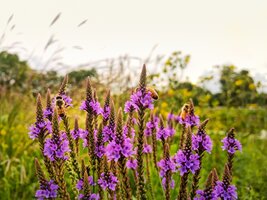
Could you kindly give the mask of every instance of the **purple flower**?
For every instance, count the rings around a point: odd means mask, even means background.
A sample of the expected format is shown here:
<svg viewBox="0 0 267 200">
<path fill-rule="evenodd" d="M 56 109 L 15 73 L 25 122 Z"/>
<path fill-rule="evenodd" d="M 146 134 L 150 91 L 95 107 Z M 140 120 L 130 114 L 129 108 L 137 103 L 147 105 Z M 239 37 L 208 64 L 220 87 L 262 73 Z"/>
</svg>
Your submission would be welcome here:
<svg viewBox="0 0 267 200">
<path fill-rule="evenodd" d="M 86 101 L 83 101 L 80 107 L 81 110 L 90 111 L 92 111 L 95 115 L 99 115 L 99 114 L 103 113 L 103 111 L 101 107 L 99 102 L 93 100 L 89 102 L 85 100 Z"/>
<path fill-rule="evenodd" d="M 47 108 L 43 110 L 43 114 L 45 118 L 50 119 L 48 118 L 52 118 L 53 111 L 52 107 L 47 107 Z"/>
<path fill-rule="evenodd" d="M 96 101 L 91 101 L 89 104 L 94 113 L 98 115 L 102 113 L 102 108 L 100 107 L 100 103 Z"/>
<path fill-rule="evenodd" d="M 171 127 L 168 126 L 166 131 L 167 131 L 169 136 L 172 137 L 175 133 L 175 129 Z"/>
<path fill-rule="evenodd" d="M 132 120 L 132 122 L 134 125 L 137 124 L 137 119 L 133 117 Z"/>
<path fill-rule="evenodd" d="M 120 154 L 121 150 L 121 146 L 114 141 L 110 142 L 106 147 L 106 154 L 109 160 L 113 160 L 114 159 L 115 161 L 119 161 L 117 160 L 119 159 L 121 155 Z"/>
<path fill-rule="evenodd" d="M 218 199 L 221 198 L 223 200 L 236 200 L 237 198 L 237 196 L 236 187 L 233 185 L 226 186 L 223 182 L 219 181 L 218 182 L 217 180 L 216 185 L 213 192 L 214 198 L 214 199 Z"/>
<path fill-rule="evenodd" d="M 173 160 L 176 164 L 178 168 L 179 172 L 180 170 L 180 175 L 182 176 L 190 171 L 194 174 L 199 168 L 200 167 L 199 156 L 196 154 L 192 154 L 191 152 L 187 153 L 182 151 L 183 150 L 179 150 L 177 153 L 177 154 L 174 155 Z"/>
<path fill-rule="evenodd" d="M 223 145 L 222 148 L 223 150 L 227 150 L 229 152 L 227 153 L 233 154 L 236 152 L 234 151 L 240 150 L 238 151 L 242 151 L 242 147 L 241 143 L 236 139 L 231 137 L 226 136 L 228 137 L 225 137 L 222 141 Z"/>
<path fill-rule="evenodd" d="M 82 110 L 86 111 L 87 109 L 86 101 L 82 101 L 81 105 L 80 106 L 80 110 Z"/>
<path fill-rule="evenodd" d="M 89 194 L 89 196 L 87 197 L 83 194 L 79 194 L 78 199 L 81 200 L 99 200 L 100 198 L 99 194 L 93 193 Z"/>
<path fill-rule="evenodd" d="M 106 147 L 106 154 L 109 160 L 114 160 L 117 162 L 119 158 L 123 157 L 122 156 L 126 157 L 126 158 L 131 156 L 134 154 L 132 141 L 131 140 L 130 138 L 124 137 L 125 138 L 121 141 L 116 141 L 116 139 L 110 142 Z"/>
<path fill-rule="evenodd" d="M 85 200 L 98 200 L 100 199 L 99 194 L 97 194 L 91 193 L 93 194 L 89 194 L 89 196 L 85 196 L 84 194 L 79 194 L 78 199 Z M 82 191 L 84 188 L 83 189 L 84 183 L 83 179 L 81 179 L 77 182 L 76 187 L 79 191 Z M 89 185 L 93 186 L 97 184 L 93 181 L 93 177 L 91 175 L 90 177 L 89 175 L 88 180 Z"/>
<path fill-rule="evenodd" d="M 165 128 L 161 128 L 157 131 L 156 138 L 157 136 L 157 140 L 166 140 L 168 137 L 169 136 L 168 133 Z"/>
<path fill-rule="evenodd" d="M 58 185 L 54 184 L 54 182 L 55 181 L 51 180 L 44 185 L 40 185 L 40 189 L 36 191 L 35 197 L 39 200 L 42 200 L 50 198 L 56 198 L 57 196 Z"/>
<path fill-rule="evenodd" d="M 88 134 L 88 131 L 84 130 L 81 129 L 80 136 L 80 137 L 83 141 L 83 146 L 84 148 L 88 146 L 87 138 Z"/>
<path fill-rule="evenodd" d="M 108 106 L 104 106 L 103 110 L 102 111 L 102 115 L 105 120 L 108 120 L 110 115 L 110 107 Z"/>
<path fill-rule="evenodd" d="M 165 159 L 160 160 L 157 164 L 160 169 L 160 174 L 159 172 L 161 179 L 162 177 L 162 183 L 164 190 L 166 187 L 166 177 L 168 172 L 176 172 L 176 166 L 174 162 L 170 159 L 169 159 L 163 158 Z M 171 177 L 171 181 L 170 184 L 171 188 L 175 188 L 174 187 L 175 182 L 174 181 Z"/>
<path fill-rule="evenodd" d="M 71 131 L 72 138 L 75 140 L 81 137 L 83 136 L 81 135 L 83 135 L 85 130 L 81 129 L 75 130 L 77 129 L 75 129 Z"/>
<path fill-rule="evenodd" d="M 165 140 L 169 137 L 172 137 L 174 135 L 175 131 L 174 129 L 169 127 L 165 128 L 161 128 L 163 127 L 159 128 L 159 129 L 156 136 L 157 136 L 157 140 Z"/>
<path fill-rule="evenodd" d="M 103 155 L 105 154 L 105 146 L 102 144 L 97 144 L 96 142 L 95 151 L 96 156 L 100 158 L 104 156 Z"/>
<path fill-rule="evenodd" d="M 166 160 L 167 159 L 163 159 L 161 160 L 157 163 L 157 164 L 160 169 L 160 177 L 165 177 L 167 172 L 168 171 L 175 172 L 176 170 L 176 166 L 174 162 L 170 159 Z"/>
<path fill-rule="evenodd" d="M 159 119 L 158 117 L 154 116 L 153 121 L 148 121 L 146 125 L 146 128 L 144 132 L 146 136 L 151 136 L 153 131 L 157 129 L 158 129 Z"/>
<path fill-rule="evenodd" d="M 144 90 L 138 90 L 138 91 L 132 94 L 130 98 L 130 101 L 128 101 L 125 103 L 125 107 L 124 110 L 126 113 L 131 112 L 134 110 L 139 110 L 140 108 L 144 109 L 148 109 L 147 108 L 151 110 L 154 108 L 153 101 L 153 99 L 151 95 L 151 92 Z"/>
<path fill-rule="evenodd" d="M 173 190 L 174 189 L 175 183 L 176 182 L 172 179 L 174 178 L 171 178 L 170 186 Z M 165 176 L 162 180 L 162 184 L 165 191 L 166 189 L 166 180 Z"/>
<path fill-rule="evenodd" d="M 192 149 L 196 151 L 208 151 L 206 152 L 211 153 L 212 147 L 212 142 L 210 137 L 202 130 L 198 130 L 198 131 L 196 135 L 192 135 Z"/>
<path fill-rule="evenodd" d="M 113 191 L 115 191 L 117 183 L 118 183 L 118 181 L 117 177 L 112 174 L 114 173 L 109 172 L 108 174 L 102 173 L 98 181 L 98 183 L 103 190 L 109 189 Z"/>
<path fill-rule="evenodd" d="M 69 141 L 68 141 L 65 133 L 60 134 L 60 137 L 56 138 L 54 137 L 46 139 L 44 147 L 44 155 L 48 157 L 51 161 L 55 161 L 55 159 L 59 159 L 66 160 L 68 159 L 68 156 L 66 156 L 66 153 L 70 151 L 69 146 Z"/>
<path fill-rule="evenodd" d="M 138 90 L 138 91 L 132 94 L 130 98 L 130 99 L 132 103 L 134 108 L 138 110 L 139 110 L 140 106 L 141 107 L 145 109 L 147 108 L 151 110 L 154 108 L 152 96 L 151 97 L 151 92 L 144 91 Z"/>
<path fill-rule="evenodd" d="M 127 113 L 133 112 L 135 109 L 135 108 L 132 102 L 130 101 L 126 101 L 124 109 L 124 112 Z"/>
<path fill-rule="evenodd" d="M 172 112 L 168 114 L 167 119 L 169 121 L 176 119 L 175 118 L 175 116 Z"/>
<path fill-rule="evenodd" d="M 123 136 L 126 137 L 130 137 L 132 139 L 132 143 L 134 141 L 135 131 L 135 129 L 131 127 L 130 135 L 128 135 L 128 127 L 125 125 L 123 128 Z"/>
<path fill-rule="evenodd" d="M 196 193 L 196 197 L 194 197 L 194 200 L 208 200 L 206 199 L 211 200 L 215 200 L 218 198 L 214 198 L 214 197 L 213 193 L 209 192 L 206 192 L 202 190 L 197 190 Z"/>
<path fill-rule="evenodd" d="M 190 126 L 198 126 L 200 124 L 200 120 L 198 116 L 194 115 L 186 115 L 185 119 L 184 119 L 180 116 L 176 116 L 175 120 L 179 123 L 183 125 Z"/>
<path fill-rule="evenodd" d="M 126 162 L 126 166 L 127 168 L 135 170 L 137 167 L 137 160 L 135 159 L 130 159 Z"/>
<path fill-rule="evenodd" d="M 145 144 L 143 149 L 143 153 L 151 153 L 152 152 L 152 148 L 151 145 L 147 144 Z"/>
<path fill-rule="evenodd" d="M 39 138 L 38 137 L 40 133 L 45 133 L 43 132 L 48 131 L 50 133 L 52 132 L 52 128 L 51 123 L 50 121 L 39 121 L 41 122 L 37 122 L 29 127 L 30 132 L 28 133 L 30 138 L 33 139 Z"/>
<path fill-rule="evenodd" d="M 117 162 L 119 158 L 124 157 L 126 158 L 132 156 L 134 153 L 132 141 L 131 139 L 123 134 L 122 133 L 122 137 L 116 134 L 114 134 L 114 136 L 112 140 L 106 147 L 106 156 L 107 156 L 109 160 L 114 160 Z"/>
<path fill-rule="evenodd" d="M 106 126 L 105 126 L 102 131 L 103 136 L 103 140 L 104 142 L 111 141 L 115 138 L 114 127 L 113 127 L 110 125 Z"/>
<path fill-rule="evenodd" d="M 61 95 L 65 103 L 66 107 L 73 106 L 72 104 L 72 100 L 69 95 L 68 97 L 66 94 L 62 94 L 64 95 Z"/>
<path fill-rule="evenodd" d="M 76 187 L 79 191 L 83 190 L 83 186 L 84 182 L 83 179 L 81 179 L 77 182 Z M 89 185 L 94 186 L 92 185 L 96 185 L 93 180 L 93 177 L 92 176 L 88 176 L 88 181 Z"/>
</svg>

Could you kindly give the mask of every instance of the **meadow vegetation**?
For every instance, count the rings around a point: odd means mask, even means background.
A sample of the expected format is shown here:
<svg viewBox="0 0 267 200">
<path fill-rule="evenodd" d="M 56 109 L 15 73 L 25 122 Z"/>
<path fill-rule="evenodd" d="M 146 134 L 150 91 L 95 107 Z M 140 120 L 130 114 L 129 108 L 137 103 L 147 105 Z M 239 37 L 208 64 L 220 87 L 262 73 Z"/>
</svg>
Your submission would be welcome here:
<svg viewBox="0 0 267 200">
<path fill-rule="evenodd" d="M 226 155 L 221 149 L 221 140 L 231 127 L 235 128 L 236 137 L 242 143 L 243 151 L 237 153 L 233 170 L 233 184 L 237 186 L 239 199 L 249 200 L 256 199 L 267 199 L 266 191 L 267 171 L 266 167 L 267 163 L 266 147 L 267 143 L 267 94 L 261 91 L 261 83 L 256 83 L 251 76 L 249 71 L 243 70 L 238 71 L 234 66 L 220 66 L 216 68 L 220 76 L 219 82 L 221 90 L 214 94 L 203 86 L 206 81 L 210 81 L 211 77 L 203 77 L 198 85 L 193 84 L 187 81 L 181 82 L 179 74 L 187 67 L 190 57 L 183 55 L 179 52 L 175 52 L 162 62 L 162 73 L 154 74 L 149 74 L 148 83 L 158 90 L 159 98 L 155 103 L 156 112 L 161 114 L 165 120 L 170 112 L 179 115 L 182 105 L 191 98 L 195 105 L 195 112 L 202 121 L 209 118 L 209 122 L 206 129 L 208 135 L 212 138 L 213 144 L 212 154 L 205 154 L 201 174 L 200 185 L 203 186 L 211 169 L 216 167 L 220 178 L 222 176 Z M 41 160 L 42 155 L 39 150 L 38 142 L 29 139 L 28 128 L 35 121 L 37 92 L 45 96 L 47 87 L 51 89 L 52 95 L 56 94 L 63 77 L 55 71 L 41 72 L 31 69 L 25 61 L 20 61 L 19 56 L 1 51 L 0 56 L 0 185 L 0 199 L 33 199 L 38 186 L 38 181 L 35 174 L 34 158 Z M 80 103 L 84 97 L 85 80 L 87 76 L 91 77 L 92 85 L 97 88 L 99 100 L 103 106 L 107 85 L 95 68 L 88 70 L 78 70 L 69 73 L 69 84 L 68 91 L 74 102 L 73 106 L 67 110 L 70 121 L 70 127 L 74 127 L 74 118 L 78 113 L 80 122 L 85 121 L 85 113 L 79 110 Z M 133 88 L 121 86 L 121 92 L 116 92 L 112 94 L 116 109 L 127 101 Z M 155 199 L 162 199 L 161 180 L 153 178 L 152 183 L 155 194 Z M 172 155 L 177 151 L 181 128 L 176 126 L 176 133 L 173 139 L 173 144 L 170 149 Z M 171 190 L 171 197 L 177 197 L 178 190 Z M 152 168 L 151 177 L 158 176 L 158 172 Z M 131 187 L 135 187 L 134 177 L 130 176 Z M 175 182 L 179 182 L 179 174 L 175 174 L 173 178 Z M 83 154 L 87 154 L 81 143 L 80 148 Z M 164 87 L 156 84 L 164 80 Z M 80 123 L 81 128 L 85 128 L 84 123 Z M 71 185 L 70 178 L 66 184 Z M 160 158 L 163 152 L 158 152 Z M 45 98 L 43 98 L 43 103 L 45 106 Z M 118 81 L 114 77 L 113 82 Z M 191 177 L 188 182 L 191 183 Z"/>
</svg>

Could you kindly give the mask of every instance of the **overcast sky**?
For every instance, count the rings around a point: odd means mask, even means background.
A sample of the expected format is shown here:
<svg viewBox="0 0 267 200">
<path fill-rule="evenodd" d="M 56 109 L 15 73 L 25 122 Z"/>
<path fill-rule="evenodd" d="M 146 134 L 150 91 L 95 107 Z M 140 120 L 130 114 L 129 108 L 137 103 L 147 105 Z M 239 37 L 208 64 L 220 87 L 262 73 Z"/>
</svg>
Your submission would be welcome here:
<svg viewBox="0 0 267 200">
<path fill-rule="evenodd" d="M 172 1 L 166 0 L 105 0 L 47 0 L 43 1 L 35 0 L 16 0 L 1 0 L 0 15 L 0 35 L 6 31 L 4 42 L 1 46 L 10 45 L 16 41 L 23 42 L 17 46 L 23 46 L 26 50 L 18 50 L 23 58 L 35 60 L 32 64 L 36 68 L 40 67 L 45 60 L 49 56 L 48 52 L 42 52 L 49 37 L 53 34 L 60 41 L 54 46 L 66 48 L 62 53 L 62 62 L 73 66 L 90 61 L 127 54 L 142 57 L 146 57 L 154 45 L 158 44 L 155 54 L 168 54 L 175 50 L 179 50 L 192 56 L 190 64 L 185 74 L 195 82 L 199 76 L 211 69 L 211 66 L 228 63 L 232 63 L 240 67 L 248 69 L 258 77 L 267 78 L 267 1 L 263 0 L 187 0 L 183 1 L 177 0 Z M 61 16 L 53 26 L 49 27 L 52 20 L 61 11 Z M 6 26 L 10 14 L 15 14 L 7 30 Z M 77 25 L 84 20 L 88 21 L 81 26 Z M 76 49 L 72 46 L 80 46 L 82 50 Z M 15 23 L 15 28 L 11 31 L 9 30 Z"/>
</svg>

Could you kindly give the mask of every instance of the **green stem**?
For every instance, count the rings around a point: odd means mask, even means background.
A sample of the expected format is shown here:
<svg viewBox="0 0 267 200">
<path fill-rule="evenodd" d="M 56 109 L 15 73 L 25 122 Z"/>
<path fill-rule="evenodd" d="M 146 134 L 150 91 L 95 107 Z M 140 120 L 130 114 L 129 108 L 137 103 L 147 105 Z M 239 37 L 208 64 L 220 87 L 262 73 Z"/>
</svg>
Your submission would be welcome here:
<svg viewBox="0 0 267 200">
<path fill-rule="evenodd" d="M 137 164 L 138 180 L 138 188 L 137 186 L 138 192 L 138 199 L 142 200 L 146 200 L 147 199 L 145 187 L 144 176 L 144 170 L 143 157 L 143 153 L 144 135 L 144 117 L 145 113 L 142 107 L 138 111 L 139 130 L 138 135 L 137 154 L 137 160 L 138 166 Z"/>
<path fill-rule="evenodd" d="M 152 188 L 151 179 L 149 165 L 149 158 L 148 156 L 150 155 L 146 154 L 145 157 L 146 155 L 146 165 L 147 179 L 148 188 L 151 196 L 151 199 L 154 200 L 155 198 L 154 193 Z"/>
<path fill-rule="evenodd" d="M 76 151 L 73 138 L 72 137 L 70 131 L 69 121 L 67 116 L 65 114 L 62 118 L 63 122 L 67 137 L 68 137 L 69 145 L 71 151 L 70 152 L 71 162 L 74 170 L 79 180 L 81 178 L 80 175 L 80 171 L 77 159 Z"/>
<path fill-rule="evenodd" d="M 188 172 L 186 173 L 181 177 L 180 186 L 179 192 L 177 200 L 187 200 L 187 187 L 188 177 L 189 173 Z"/>
<path fill-rule="evenodd" d="M 126 161 L 125 157 L 121 157 L 123 158 L 120 158 L 118 164 L 120 172 L 122 179 L 121 178 L 122 182 L 121 186 L 122 192 L 122 199 L 124 200 L 124 199 L 126 200 L 131 199 L 131 189 L 128 176 L 127 171 L 126 165 Z"/>
<path fill-rule="evenodd" d="M 195 197 L 197 189 L 198 189 L 199 185 L 198 186 L 199 182 L 199 181 L 201 177 L 200 178 L 200 173 L 202 165 L 202 159 L 204 155 L 204 152 L 203 151 L 198 153 L 199 157 L 199 163 L 200 161 L 199 167 L 198 171 L 197 169 L 194 175 L 193 176 L 192 189 L 190 195 L 192 200 Z"/>
<path fill-rule="evenodd" d="M 54 164 L 54 166 L 56 174 L 55 173 L 57 181 L 59 188 L 59 194 L 60 198 L 66 200 L 70 200 L 70 196 L 68 192 L 66 187 L 66 183 L 64 179 L 64 162 L 60 160 L 56 160 Z"/>
<path fill-rule="evenodd" d="M 40 134 L 39 139 L 38 137 L 40 150 L 44 158 L 44 162 L 47 170 L 49 174 L 50 179 L 54 179 L 55 175 L 55 173 L 53 169 L 53 167 L 50 160 L 49 160 L 47 156 L 44 155 L 44 142 L 45 138 L 44 134 Z"/>
</svg>

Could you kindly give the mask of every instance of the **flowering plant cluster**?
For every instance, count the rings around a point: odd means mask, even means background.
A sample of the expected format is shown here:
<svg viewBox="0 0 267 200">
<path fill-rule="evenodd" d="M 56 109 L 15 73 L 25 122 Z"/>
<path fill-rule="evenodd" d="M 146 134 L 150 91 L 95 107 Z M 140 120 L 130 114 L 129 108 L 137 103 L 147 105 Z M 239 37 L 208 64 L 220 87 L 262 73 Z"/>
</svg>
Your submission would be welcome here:
<svg viewBox="0 0 267 200">
<path fill-rule="evenodd" d="M 227 158 L 222 179 L 220 181 L 215 168 L 212 169 L 204 189 L 199 190 L 199 182 L 201 173 L 203 156 L 212 152 L 212 141 L 206 130 L 208 119 L 201 122 L 199 117 L 195 114 L 192 100 L 185 104 L 179 113 L 171 112 L 166 119 L 154 110 L 154 103 L 159 97 L 155 89 L 147 86 L 146 79 L 146 66 L 142 70 L 138 87 L 134 90 L 124 105 L 124 109 L 120 108 L 116 111 L 109 90 L 102 104 L 98 99 L 96 92 L 88 78 L 86 88 L 86 96 L 80 107 L 86 116 L 84 129 L 79 127 L 77 116 L 74 120 L 74 125 L 71 129 L 68 108 L 73 106 L 71 97 L 66 93 L 66 89 L 69 77 L 65 77 L 57 94 L 52 99 L 49 89 L 46 96 L 46 106 L 43 110 L 41 95 L 37 97 L 36 121 L 29 129 L 29 138 L 38 141 L 42 155 L 42 163 L 35 159 L 35 167 L 40 189 L 36 190 L 35 197 L 40 200 L 47 199 L 79 199 L 83 200 L 116 199 L 128 200 L 136 198 L 142 200 L 155 199 L 155 189 L 152 181 L 160 180 L 163 189 L 162 194 L 166 200 L 174 199 L 183 200 L 214 200 L 218 199 L 231 200 L 237 199 L 237 189 L 232 183 L 234 157 L 237 151 L 242 151 L 241 143 L 235 138 L 234 129 L 230 130 L 222 141 L 222 148 L 227 154 Z M 171 190 L 178 190 L 178 197 L 173 197 Z M 72 180 L 66 182 L 66 177 Z M 173 149 L 178 150 L 172 154 Z M 175 180 L 177 176 L 181 180 Z M 181 130 L 180 134 L 177 130 Z"/>
</svg>

